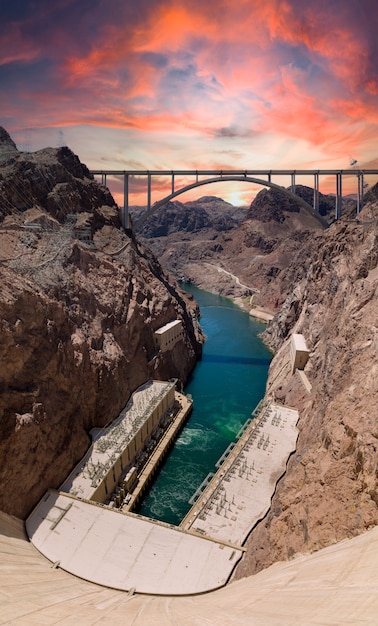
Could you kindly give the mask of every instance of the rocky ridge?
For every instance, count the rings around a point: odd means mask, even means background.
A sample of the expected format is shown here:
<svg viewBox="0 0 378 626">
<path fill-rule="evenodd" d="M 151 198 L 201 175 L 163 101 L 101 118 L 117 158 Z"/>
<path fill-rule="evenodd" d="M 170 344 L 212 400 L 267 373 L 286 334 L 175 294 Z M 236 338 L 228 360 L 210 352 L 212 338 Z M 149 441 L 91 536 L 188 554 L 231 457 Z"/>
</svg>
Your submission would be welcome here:
<svg viewBox="0 0 378 626">
<path fill-rule="evenodd" d="M 183 385 L 201 351 L 201 332 L 197 322 L 197 306 L 162 269 L 153 254 L 121 227 L 118 208 L 108 190 L 95 182 L 88 170 L 68 148 L 42 150 L 32 154 L 19 152 L 7 133 L 0 129 L 0 242 L 0 338 L 0 510 L 22 518 L 26 516 L 48 487 L 58 487 L 89 446 L 91 427 L 104 425 L 114 419 L 137 387 L 150 378 L 161 379 L 177 378 Z M 184 339 L 167 353 L 155 355 L 153 333 L 158 327 L 178 317 L 183 321 Z"/>
<path fill-rule="evenodd" d="M 276 288 L 276 279 L 298 252 L 304 240 L 322 229 L 319 222 L 292 199 L 275 189 L 262 189 L 248 208 L 237 208 L 219 199 L 203 197 L 197 202 L 180 203 L 173 202 L 153 215 L 149 225 L 144 226 L 140 234 L 143 240 L 161 260 L 163 265 L 178 278 L 210 291 L 232 298 L 248 311 L 252 309 L 273 314 L 283 302 L 281 290 Z M 334 197 L 319 194 L 319 207 L 321 215 L 332 221 L 335 202 Z M 311 204 L 313 191 L 303 186 L 297 186 L 296 193 Z"/>
</svg>

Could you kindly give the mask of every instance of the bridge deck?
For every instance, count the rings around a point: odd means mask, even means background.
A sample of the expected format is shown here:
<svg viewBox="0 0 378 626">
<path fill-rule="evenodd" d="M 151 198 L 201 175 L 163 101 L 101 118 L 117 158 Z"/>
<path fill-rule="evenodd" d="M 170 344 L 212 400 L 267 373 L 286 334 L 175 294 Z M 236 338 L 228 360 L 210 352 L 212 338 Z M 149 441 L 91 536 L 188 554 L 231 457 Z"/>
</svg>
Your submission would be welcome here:
<svg viewBox="0 0 378 626">
<path fill-rule="evenodd" d="M 126 229 L 130 229 L 129 208 L 129 180 L 146 177 L 147 185 L 147 211 L 139 220 L 136 226 L 140 226 L 151 213 L 183 193 L 205 184 L 231 181 L 248 182 L 267 186 L 278 189 L 297 198 L 298 202 L 307 210 L 326 228 L 328 224 L 319 213 L 319 180 L 321 176 L 335 177 L 336 198 L 335 203 L 335 219 L 340 219 L 342 210 L 342 187 L 343 177 L 356 177 L 357 215 L 359 214 L 363 206 L 364 189 L 366 185 L 364 181 L 367 175 L 378 175 L 378 170 L 351 168 L 347 169 L 280 169 L 232 170 L 226 169 L 208 170 L 204 169 L 190 170 L 111 170 L 94 169 L 90 171 L 93 176 L 102 176 L 102 183 L 106 185 L 107 176 L 124 176 L 124 205 L 123 224 Z M 301 196 L 295 194 L 297 176 L 313 177 L 314 196 L 312 206 L 305 201 Z M 157 177 L 167 177 L 171 178 L 171 193 L 162 198 L 152 205 L 152 180 Z M 273 177 L 289 176 L 291 181 L 290 191 L 273 181 Z M 180 181 L 180 188 L 177 190 L 177 177 L 193 177 L 196 181 L 188 185 Z M 209 178 L 204 180 L 204 176 Z"/>
</svg>

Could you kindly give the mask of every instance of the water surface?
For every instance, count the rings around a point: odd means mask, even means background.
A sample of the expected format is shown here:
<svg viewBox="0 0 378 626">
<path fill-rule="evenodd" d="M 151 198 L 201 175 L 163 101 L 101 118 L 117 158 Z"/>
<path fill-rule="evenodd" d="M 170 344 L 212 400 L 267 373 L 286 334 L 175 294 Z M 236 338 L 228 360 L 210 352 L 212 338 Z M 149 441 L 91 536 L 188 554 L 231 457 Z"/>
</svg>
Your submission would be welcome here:
<svg viewBox="0 0 378 626">
<path fill-rule="evenodd" d="M 264 394 L 271 354 L 258 337 L 265 327 L 227 299 L 198 289 L 192 286 L 182 285 L 186 290 L 191 292 L 200 306 L 201 316 L 200 323 L 206 336 L 202 360 L 198 362 L 184 392 L 191 395 L 194 402 L 192 414 L 140 506 L 137 512 L 143 515 L 173 524 L 178 525 L 190 508 L 189 500 L 208 473 L 216 470 L 215 464 L 229 444 L 234 441 L 236 435 Z"/>
</svg>

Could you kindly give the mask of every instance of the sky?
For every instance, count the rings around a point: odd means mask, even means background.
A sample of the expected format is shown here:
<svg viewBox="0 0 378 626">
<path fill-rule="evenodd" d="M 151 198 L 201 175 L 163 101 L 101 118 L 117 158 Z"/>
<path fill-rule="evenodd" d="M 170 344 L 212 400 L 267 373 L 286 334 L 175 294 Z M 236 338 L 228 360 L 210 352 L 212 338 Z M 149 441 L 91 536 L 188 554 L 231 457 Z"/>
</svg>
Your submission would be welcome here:
<svg viewBox="0 0 378 626">
<path fill-rule="evenodd" d="M 90 169 L 145 170 L 200 169 L 346 169 L 354 159 L 361 168 L 378 168 L 378 2 L 372 0 L 43 0 L 0 0 L 0 124 L 8 131 L 20 150 L 34 151 L 47 146 L 68 145 Z M 198 188 L 197 195 L 220 195 L 235 204 L 248 203 L 259 186 L 228 183 Z M 121 180 L 107 181 L 116 198 L 120 200 Z M 320 180 L 320 191 L 334 192 L 332 180 Z M 164 180 L 157 179 L 153 202 L 164 192 Z M 136 204 L 144 204 L 136 181 L 133 196 Z M 350 178 L 350 188 L 343 191 L 354 191 L 355 177 Z M 289 179 L 278 184 L 290 185 Z M 177 199 L 192 199 L 185 195 Z"/>
</svg>

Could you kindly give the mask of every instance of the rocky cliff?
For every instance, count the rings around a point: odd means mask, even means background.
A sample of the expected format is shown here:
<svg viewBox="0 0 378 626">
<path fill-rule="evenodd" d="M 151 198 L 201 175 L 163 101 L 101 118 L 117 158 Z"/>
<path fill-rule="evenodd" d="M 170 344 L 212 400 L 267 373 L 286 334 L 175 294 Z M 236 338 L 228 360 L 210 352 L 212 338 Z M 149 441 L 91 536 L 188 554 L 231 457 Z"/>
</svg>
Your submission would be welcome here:
<svg viewBox="0 0 378 626">
<path fill-rule="evenodd" d="M 270 313 L 276 312 L 283 301 L 282 291 L 277 286 L 276 277 L 290 264 L 305 240 L 322 229 L 319 223 L 294 200 L 274 189 L 262 189 L 248 208 L 237 208 L 219 199 L 203 197 L 197 202 L 180 203 L 175 202 L 163 207 L 151 219 L 151 224 L 143 228 L 141 236 L 147 244 L 162 261 L 165 267 L 176 276 L 207 290 L 231 297 L 247 310 L 258 307 Z M 331 221 L 336 198 L 319 193 L 319 212 Z M 313 190 L 303 186 L 297 186 L 296 193 L 312 204 Z"/>
<path fill-rule="evenodd" d="M 266 396 L 300 409 L 298 448 L 290 459 L 286 473 L 278 484 L 269 513 L 253 530 L 246 545 L 247 551 L 236 572 L 236 579 L 252 574 L 279 560 L 286 560 L 301 552 L 309 552 L 358 534 L 378 523 L 378 325 L 378 184 L 368 192 L 361 217 L 356 221 L 352 202 L 345 202 L 343 219 L 322 231 L 311 218 L 284 196 L 272 190 L 260 192 L 240 224 L 225 233 L 214 232 L 213 240 L 202 238 L 202 245 L 195 234 L 190 242 L 168 239 L 166 246 L 172 254 L 167 257 L 174 271 L 174 261 L 197 284 L 211 290 L 233 296 L 253 294 L 254 302 L 276 314 L 262 336 L 275 352 L 268 379 Z M 292 374 L 290 359 L 290 339 L 293 332 L 304 334 L 311 355 L 304 371 L 305 379 L 297 372 Z M 335 198 L 320 196 L 321 212 L 332 220 Z M 311 190 L 303 188 L 300 194 L 307 200 L 311 200 Z M 248 308 L 249 297 L 243 301 Z"/>
<path fill-rule="evenodd" d="M 253 531 L 247 544 L 247 554 L 237 571 L 237 577 L 253 573 L 278 560 L 285 560 L 299 552 L 309 552 L 358 534 L 378 523 L 378 326 L 378 255 L 377 212 L 369 202 L 359 222 L 338 222 L 302 247 L 303 266 L 291 264 L 283 273 L 283 292 L 290 283 L 291 290 L 283 305 L 264 333 L 264 338 L 276 351 L 270 370 L 267 395 L 300 409 L 298 445 L 288 464 L 287 473 L 279 483 L 268 515 Z M 290 364 L 290 337 L 293 332 L 303 333 L 311 353 L 304 371 L 312 388 L 306 390 L 298 373 L 292 374 Z"/>
<path fill-rule="evenodd" d="M 87 169 L 68 148 L 42 150 L 32 154 L 19 152 L 5 130 L 0 128 L 0 325 L 0 510 L 24 518 L 49 486 L 57 488 L 90 444 L 89 429 L 103 425 L 115 418 L 135 389 L 149 378 L 164 379 L 175 377 L 183 384 L 201 352 L 201 334 L 197 322 L 197 306 L 163 270 L 153 255 L 122 228 L 118 215 L 118 208 L 108 190 L 97 184 Z M 184 338 L 170 352 L 155 355 L 153 333 L 158 327 L 176 318 L 183 320 Z"/>
</svg>

